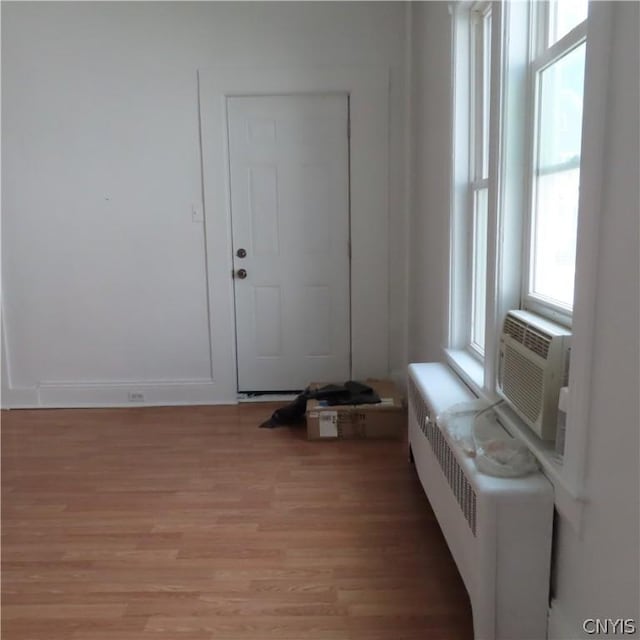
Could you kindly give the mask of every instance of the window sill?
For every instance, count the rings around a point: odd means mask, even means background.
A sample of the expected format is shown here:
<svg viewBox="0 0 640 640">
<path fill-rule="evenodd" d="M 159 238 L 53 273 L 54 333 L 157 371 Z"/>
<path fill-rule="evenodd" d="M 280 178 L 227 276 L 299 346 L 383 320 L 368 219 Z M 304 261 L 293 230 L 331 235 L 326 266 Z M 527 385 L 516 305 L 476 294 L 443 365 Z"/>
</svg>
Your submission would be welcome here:
<svg viewBox="0 0 640 640">
<path fill-rule="evenodd" d="M 576 532 L 580 533 L 584 500 L 580 493 L 580 489 L 572 486 L 563 469 L 563 459 L 555 451 L 554 444 L 540 439 L 507 405 L 501 405 L 496 410 L 499 420 L 510 434 L 525 443 L 534 456 L 538 459 L 542 471 L 552 484 L 554 488 L 556 508 L 570 523 Z M 448 364 L 477 397 L 493 402 L 500 400 L 500 396 L 487 394 L 484 388 L 484 369 L 482 363 L 465 350 L 445 349 L 445 356 Z"/>
<path fill-rule="evenodd" d="M 448 364 L 472 391 L 477 397 L 484 397 L 483 387 L 484 385 L 484 368 L 482 363 L 469 352 L 465 350 L 455 349 L 445 349 L 445 356 Z"/>
</svg>

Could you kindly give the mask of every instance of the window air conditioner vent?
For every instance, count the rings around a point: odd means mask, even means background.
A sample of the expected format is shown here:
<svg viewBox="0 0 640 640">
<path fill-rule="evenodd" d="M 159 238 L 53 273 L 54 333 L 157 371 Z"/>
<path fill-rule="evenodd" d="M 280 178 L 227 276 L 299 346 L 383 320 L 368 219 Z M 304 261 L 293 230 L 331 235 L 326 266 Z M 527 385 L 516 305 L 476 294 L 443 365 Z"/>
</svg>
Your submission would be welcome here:
<svg viewBox="0 0 640 640">
<path fill-rule="evenodd" d="M 525 346 L 530 350 L 545 359 L 547 358 L 550 344 L 553 338 L 546 333 L 512 316 L 508 315 L 505 320 L 503 330 L 505 334 L 509 335 L 516 341 Z"/>
<path fill-rule="evenodd" d="M 531 327 L 528 327 L 525 335 L 523 344 L 533 352 L 546 360 L 547 358 L 551 341 L 551 336 L 548 335 Z"/>
<path fill-rule="evenodd" d="M 500 341 L 500 350 L 498 366 L 498 392 L 508 403 L 528 426 L 543 440 L 554 440 L 557 420 L 557 410 L 560 387 L 568 385 L 568 365 L 571 334 L 570 330 L 543 319 L 529 312 L 520 310 L 511 310 L 506 316 Z"/>
<path fill-rule="evenodd" d="M 510 316 L 505 319 L 504 328 L 504 333 L 509 335 L 519 343 L 524 343 L 524 337 L 526 329 L 526 324 Z"/>
<path fill-rule="evenodd" d="M 530 420 L 535 423 L 540 415 L 543 386 L 543 372 L 539 367 L 513 348 L 507 347 L 504 360 L 504 376 L 503 391 L 510 399 L 526 416 Z"/>
</svg>

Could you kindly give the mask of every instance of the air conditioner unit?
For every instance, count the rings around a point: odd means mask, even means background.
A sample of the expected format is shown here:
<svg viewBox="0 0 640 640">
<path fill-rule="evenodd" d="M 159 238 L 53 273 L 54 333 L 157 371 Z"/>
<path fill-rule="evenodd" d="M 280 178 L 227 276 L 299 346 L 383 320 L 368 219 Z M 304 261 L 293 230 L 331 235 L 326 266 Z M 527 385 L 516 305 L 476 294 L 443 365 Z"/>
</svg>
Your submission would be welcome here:
<svg viewBox="0 0 640 640">
<path fill-rule="evenodd" d="M 553 440 L 555 436 L 559 395 L 560 389 L 568 384 L 568 372 L 571 332 L 567 329 L 526 311 L 512 310 L 507 313 L 501 335 L 498 368 L 498 392 L 507 402 L 524 422 L 543 440 Z"/>
</svg>

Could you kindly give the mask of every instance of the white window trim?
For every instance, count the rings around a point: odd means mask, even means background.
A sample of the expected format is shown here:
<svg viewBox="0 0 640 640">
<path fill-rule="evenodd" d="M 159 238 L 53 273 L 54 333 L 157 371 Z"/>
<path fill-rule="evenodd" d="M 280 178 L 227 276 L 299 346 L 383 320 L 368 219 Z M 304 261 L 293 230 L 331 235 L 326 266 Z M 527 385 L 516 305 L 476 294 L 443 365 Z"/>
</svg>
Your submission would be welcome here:
<svg viewBox="0 0 640 640">
<path fill-rule="evenodd" d="M 551 46 L 546 45 L 546 29 L 538 29 L 536 43 L 531 37 L 531 61 L 529 65 L 528 90 L 530 95 L 527 140 L 528 149 L 526 187 L 526 204 L 524 212 L 524 229 L 525 237 L 522 270 L 521 290 L 522 294 L 521 307 L 568 327 L 572 327 L 573 308 L 532 292 L 533 247 L 532 236 L 533 228 L 532 219 L 535 211 L 534 184 L 532 177 L 535 171 L 538 146 L 536 135 L 539 119 L 539 90 L 538 75 L 543 71 L 586 41 L 587 31 L 587 19 L 566 34 Z M 539 1 L 535 9 L 535 18 L 537 22 L 548 23 L 548 12 L 544 10 L 548 3 Z M 580 158 L 575 158 L 566 164 L 568 168 L 573 166 L 580 167 Z"/>
<path fill-rule="evenodd" d="M 487 87 L 485 73 L 491 74 L 491 41 L 486 41 L 485 22 L 488 16 L 492 21 L 492 3 L 487 1 L 473 3 L 469 13 L 469 40 L 470 44 L 469 57 L 469 87 L 470 91 L 469 116 L 471 124 L 468 143 L 469 149 L 469 195 L 467 217 L 467 250 L 469 257 L 467 280 L 467 316 L 465 320 L 465 349 L 480 363 L 484 362 L 486 339 L 486 306 L 487 294 L 486 285 L 487 265 L 485 264 L 484 314 L 485 334 L 484 344 L 477 343 L 475 336 L 476 312 L 476 250 L 478 244 L 475 239 L 478 220 L 477 197 L 481 191 L 487 190 L 487 218 L 489 217 L 490 157 L 485 167 L 485 153 L 489 156 L 491 123 L 485 120 L 485 106 L 492 114 L 491 87 Z M 488 221 L 484 241 L 486 254 L 488 241 Z M 489 68 L 485 67 L 487 48 L 489 55 Z M 485 95 L 488 88 L 489 96 Z"/>
<path fill-rule="evenodd" d="M 454 350 L 466 351 L 466 337 L 467 333 L 466 320 L 469 316 L 467 289 L 468 285 L 467 278 L 469 266 L 467 227 L 467 213 L 470 205 L 469 176 L 469 140 L 471 133 L 470 110 L 470 55 L 471 3 L 456 3 L 452 8 L 452 56 L 453 90 L 451 94 L 451 111 L 453 115 L 452 146 L 452 163 L 450 191 L 452 195 L 449 222 L 449 278 L 448 299 L 444 311 L 447 330 L 446 344 Z"/>
<path fill-rule="evenodd" d="M 574 299 L 571 358 L 570 362 L 571 378 L 567 417 L 567 426 L 564 463 L 562 470 L 563 481 L 580 499 L 589 499 L 583 494 L 589 441 L 588 427 L 590 414 L 591 376 L 595 327 L 598 260 L 598 243 L 602 215 L 603 185 L 605 166 L 606 127 L 608 116 L 608 91 L 603 89 L 609 86 L 609 66 L 613 8 L 611 3 L 590 2 L 587 28 L 587 47 L 586 51 L 583 126 L 583 140 L 581 152 L 581 182 L 577 238 L 576 271 L 577 276 Z"/>
<path fill-rule="evenodd" d="M 469 111 L 465 87 L 469 86 L 469 52 L 470 4 L 459 5 L 453 16 L 454 89 L 452 99 L 454 153 L 452 160 L 452 206 L 450 216 L 450 236 L 449 295 L 447 309 L 447 346 L 444 351 L 445 358 L 476 394 L 495 395 L 500 324 L 508 310 L 520 307 L 521 296 L 522 216 L 504 216 L 504 210 L 521 210 L 525 199 L 522 184 L 526 174 L 522 160 L 525 156 L 523 117 L 529 103 L 526 91 L 529 54 L 529 37 L 527 29 L 514 35 L 514 26 L 518 28 L 529 23 L 529 4 L 494 2 L 492 6 L 492 30 L 491 131 L 489 157 L 489 219 L 487 277 L 487 300 L 485 338 L 487 347 L 483 364 L 467 347 L 465 325 L 467 317 L 467 284 L 464 279 L 468 273 L 466 228 L 464 218 L 468 205 L 469 165 L 468 161 Z M 509 51 L 503 50 L 509 29 L 513 37 Z M 503 180 L 508 166 L 509 180 Z"/>
<path fill-rule="evenodd" d="M 587 19 L 574 28 L 551 46 L 547 48 L 533 59 L 531 67 L 533 72 L 537 73 L 545 69 L 585 41 L 587 34 Z"/>
<path fill-rule="evenodd" d="M 467 350 L 445 348 L 444 353 L 448 365 L 452 368 L 471 390 L 478 398 L 484 394 L 484 376 L 485 372 L 483 364 Z"/>
<path fill-rule="evenodd" d="M 589 420 L 598 259 L 597 254 L 603 191 L 605 133 L 607 120 L 607 92 L 602 90 L 608 83 L 612 10 L 608 3 L 590 3 L 587 27 L 588 43 L 586 52 L 583 127 L 584 136 L 581 152 L 581 181 L 576 262 L 576 286 L 574 295 L 571 364 L 571 382 L 568 407 L 565 455 L 561 466 L 551 448 L 543 443 L 507 409 L 501 411 L 503 421 L 508 430 L 527 444 L 539 459 L 545 473 L 554 486 L 556 506 L 578 534 L 581 530 L 584 507 L 588 500 L 585 490 L 585 470 L 589 446 Z M 530 38 L 524 25 L 528 23 L 529 3 L 494 3 L 493 69 L 501 69 L 491 77 L 500 84 L 492 93 L 492 112 L 500 123 L 492 128 L 491 142 L 500 153 L 492 152 L 497 164 L 490 170 L 498 177 L 491 193 L 499 206 L 492 207 L 495 214 L 488 240 L 496 245 L 489 248 L 488 282 L 487 323 L 487 348 L 484 366 L 460 348 L 457 319 L 448 313 L 448 348 L 444 349 L 444 359 L 478 397 L 496 400 L 495 381 L 499 323 L 508 310 L 520 306 L 521 269 L 503 268 L 522 260 L 522 216 L 508 216 L 505 212 L 522 209 L 526 196 L 521 184 L 527 169 L 521 160 L 529 152 L 524 146 L 522 116 L 530 104 L 527 80 Z M 449 309 L 458 302 L 457 278 L 466 271 L 455 258 L 456 242 L 460 240 L 460 227 L 456 215 L 463 200 L 460 191 L 460 132 L 454 129 L 452 138 L 455 142 L 452 163 L 452 192 Z M 464 110 L 456 99 L 462 78 L 455 74 L 452 111 L 456 128 L 465 123 Z M 465 52 L 456 29 L 464 26 L 464 15 L 454 12 L 453 47 L 454 59 Z M 573 36 L 571 32 L 558 42 Z"/>
<path fill-rule="evenodd" d="M 478 145 L 474 143 L 478 125 L 473 116 L 473 91 L 471 87 L 472 69 L 472 47 L 476 46 L 472 36 L 475 16 L 490 8 L 495 11 L 495 3 L 462 2 L 455 5 L 452 11 L 453 29 L 452 45 L 453 73 L 454 78 L 451 107 L 455 123 L 452 133 L 453 146 L 451 191 L 452 195 L 449 235 L 450 245 L 448 304 L 446 310 L 447 343 L 452 351 L 464 353 L 461 357 L 465 362 L 475 360 L 474 370 L 482 369 L 482 363 L 486 354 L 472 344 L 471 335 L 472 303 L 470 278 L 472 268 L 470 226 L 474 192 L 479 189 L 487 187 L 489 194 L 489 207 L 491 200 L 491 183 L 487 177 L 475 178 L 474 167 L 482 163 L 480 157 L 472 158 L 472 154 L 478 152 Z"/>
</svg>

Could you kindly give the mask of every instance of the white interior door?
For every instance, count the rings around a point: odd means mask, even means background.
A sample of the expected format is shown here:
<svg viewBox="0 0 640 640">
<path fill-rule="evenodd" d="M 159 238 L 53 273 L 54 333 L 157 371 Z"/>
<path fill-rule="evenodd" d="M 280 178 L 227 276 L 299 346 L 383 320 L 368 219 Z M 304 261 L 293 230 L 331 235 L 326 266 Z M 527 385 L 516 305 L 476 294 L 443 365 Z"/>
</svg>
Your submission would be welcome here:
<svg viewBox="0 0 640 640">
<path fill-rule="evenodd" d="M 308 95 L 228 97 L 229 146 L 234 264 L 238 383 L 239 391 L 278 391 L 302 389 L 311 381 L 344 381 L 350 377 L 350 320 L 348 99 L 346 95 Z"/>
</svg>

